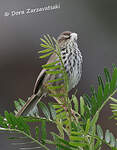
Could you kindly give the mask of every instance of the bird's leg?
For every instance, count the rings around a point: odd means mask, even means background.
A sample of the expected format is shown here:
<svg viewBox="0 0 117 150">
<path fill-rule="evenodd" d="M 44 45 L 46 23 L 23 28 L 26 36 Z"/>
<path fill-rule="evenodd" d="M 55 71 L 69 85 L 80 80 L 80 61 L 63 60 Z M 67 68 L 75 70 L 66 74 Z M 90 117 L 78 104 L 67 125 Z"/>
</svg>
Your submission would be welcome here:
<svg viewBox="0 0 117 150">
<path fill-rule="evenodd" d="M 65 103 L 61 103 L 65 101 L 63 97 L 62 100 L 60 100 L 56 97 L 53 98 L 57 101 L 58 104 L 62 105 L 65 111 L 66 111 L 67 113 L 68 109 L 65 105 Z M 75 120 L 77 121 L 77 118 L 73 109 L 71 107 L 71 113 Z"/>
</svg>

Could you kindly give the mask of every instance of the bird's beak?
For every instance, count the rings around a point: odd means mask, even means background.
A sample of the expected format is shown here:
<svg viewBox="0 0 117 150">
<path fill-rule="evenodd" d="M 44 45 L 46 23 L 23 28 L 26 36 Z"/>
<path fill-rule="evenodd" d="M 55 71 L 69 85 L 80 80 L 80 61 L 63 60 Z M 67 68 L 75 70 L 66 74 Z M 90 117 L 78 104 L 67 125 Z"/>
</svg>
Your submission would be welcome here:
<svg viewBox="0 0 117 150">
<path fill-rule="evenodd" d="M 71 33 L 70 38 L 71 36 L 71 39 L 76 41 L 78 38 L 77 33 Z"/>
</svg>

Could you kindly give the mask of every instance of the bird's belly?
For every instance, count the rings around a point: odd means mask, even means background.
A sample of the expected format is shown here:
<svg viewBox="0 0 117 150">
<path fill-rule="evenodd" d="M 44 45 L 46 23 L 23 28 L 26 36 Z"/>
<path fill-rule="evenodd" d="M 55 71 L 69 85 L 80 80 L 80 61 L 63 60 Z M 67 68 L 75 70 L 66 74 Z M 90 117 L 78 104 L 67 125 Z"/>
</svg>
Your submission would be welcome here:
<svg viewBox="0 0 117 150">
<path fill-rule="evenodd" d="M 69 78 L 69 91 L 77 85 L 81 77 L 82 69 L 82 65 L 81 64 L 77 64 L 79 65 L 75 65 L 73 68 L 73 71 L 70 73 Z"/>
</svg>

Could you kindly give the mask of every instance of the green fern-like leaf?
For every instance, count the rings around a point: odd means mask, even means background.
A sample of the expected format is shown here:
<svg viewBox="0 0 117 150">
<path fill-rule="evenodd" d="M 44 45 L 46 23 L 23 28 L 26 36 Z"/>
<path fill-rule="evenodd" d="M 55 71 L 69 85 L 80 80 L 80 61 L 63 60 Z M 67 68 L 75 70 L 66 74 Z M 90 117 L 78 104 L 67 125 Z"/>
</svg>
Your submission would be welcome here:
<svg viewBox="0 0 117 150">
<path fill-rule="evenodd" d="M 116 99 L 112 97 L 110 97 L 110 98 L 113 103 L 110 104 L 110 107 L 112 110 L 113 115 L 112 116 L 116 121 L 117 119 L 117 99 Z"/>
<path fill-rule="evenodd" d="M 20 117 L 16 117 L 13 113 L 9 113 L 6 111 L 5 110 L 4 117 L 0 116 L 0 131 L 7 131 L 11 132 L 15 133 L 14 132 L 21 135 L 22 133 L 23 137 L 19 138 L 21 137 L 12 137 L 9 139 L 22 139 L 27 138 L 25 139 L 30 139 L 30 142 L 29 141 L 24 143 L 18 143 L 19 146 L 20 145 L 24 144 L 26 145 L 28 144 L 29 146 L 29 142 L 31 145 L 32 142 L 39 145 L 43 148 L 47 150 L 49 150 L 44 144 L 44 143 L 39 142 L 38 139 L 39 136 L 38 135 L 39 128 L 36 127 L 35 131 L 36 131 L 35 137 L 32 137 L 31 132 L 30 126 L 29 126 L 27 122 L 29 122 L 29 118 L 27 119 L 21 116 Z M 45 138 L 46 140 L 46 128 L 45 123 L 46 125 L 46 120 L 42 119 L 39 121 L 42 122 L 42 133 L 41 133 L 43 141 Z M 21 149 L 25 149 L 23 148 L 21 148 Z M 17 143 L 13 143 L 16 144 L 17 144 Z M 34 146 L 33 148 L 35 148 Z M 31 119 L 30 120 L 31 122 Z M 25 148 L 26 149 L 26 146 Z"/>
<path fill-rule="evenodd" d="M 78 132 L 72 131 L 74 132 L 71 132 L 70 140 L 69 144 L 73 146 L 80 147 L 85 147 L 87 145 L 85 141 L 85 137 L 83 133 L 81 132 L 82 133 Z"/>
<path fill-rule="evenodd" d="M 62 150 L 60 149 L 67 150 L 75 150 L 76 147 L 69 144 L 69 142 L 65 140 L 56 134 L 52 132 L 51 134 L 52 134 L 54 140 L 54 144 L 57 146 L 57 150 L 58 149 Z"/>
<path fill-rule="evenodd" d="M 25 101 L 19 98 L 17 101 L 14 101 L 15 109 L 17 110 L 14 111 L 16 115 L 18 111 L 24 106 L 25 102 Z"/>
<path fill-rule="evenodd" d="M 44 58 L 47 57 L 52 54 L 55 53 L 56 57 L 55 61 L 51 63 L 45 64 L 42 66 L 45 70 L 46 68 L 46 73 L 48 74 L 52 74 L 56 75 L 60 74 L 63 76 L 55 80 L 49 80 L 48 83 L 48 89 L 52 91 L 56 91 L 58 89 L 62 88 L 64 86 L 65 90 L 66 89 L 68 88 L 67 75 L 65 71 L 65 69 L 61 58 L 61 54 L 59 46 L 57 40 L 54 38 L 52 38 L 48 35 L 44 35 L 43 40 L 41 37 L 42 44 L 41 42 L 41 47 L 45 49 L 38 52 L 42 54 L 40 57 L 40 58 Z M 58 83 L 59 81 L 63 81 L 64 83 L 64 85 L 63 85 L 55 86 L 57 81 Z M 62 94 L 59 94 L 54 96 L 52 95 L 54 94 L 50 95 L 51 96 L 59 98 L 61 98 L 61 95 Z M 67 89 L 65 95 L 62 95 L 64 97 L 66 94 L 67 96 Z M 52 92 L 55 93 L 57 92 Z"/>
<path fill-rule="evenodd" d="M 85 113 L 84 115 L 86 119 L 87 120 L 90 115 L 91 118 L 94 117 L 97 111 L 101 111 L 101 110 L 106 103 L 110 98 L 113 95 L 117 92 L 117 69 L 114 65 L 112 76 L 110 74 L 107 68 L 104 69 L 105 79 L 105 84 L 101 76 L 98 76 L 98 82 L 99 84 L 97 92 L 96 91 L 93 86 L 91 89 L 92 96 L 88 96 L 86 93 L 83 97 L 86 105 L 85 106 L 86 110 L 85 108 Z"/>
<path fill-rule="evenodd" d="M 40 107 L 46 117 L 46 118 L 50 120 L 50 112 L 46 105 L 42 102 L 40 100 L 39 105 Z"/>
</svg>

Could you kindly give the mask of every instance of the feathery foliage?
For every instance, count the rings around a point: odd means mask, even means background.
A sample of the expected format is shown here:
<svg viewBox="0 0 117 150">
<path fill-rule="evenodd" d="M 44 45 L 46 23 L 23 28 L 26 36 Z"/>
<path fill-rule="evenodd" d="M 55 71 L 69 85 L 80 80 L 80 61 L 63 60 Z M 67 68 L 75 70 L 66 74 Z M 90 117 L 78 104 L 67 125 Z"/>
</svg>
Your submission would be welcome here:
<svg viewBox="0 0 117 150">
<path fill-rule="evenodd" d="M 20 136 L 13 136 L 9 139 L 15 140 L 16 138 L 17 140 L 26 138 L 26 141 L 22 143 L 13 143 L 19 146 L 21 145 L 20 149 L 37 149 L 41 148 L 44 149 L 49 150 L 47 143 L 55 146 L 57 150 L 101 150 L 102 145 L 105 144 L 113 150 L 117 150 L 117 140 L 115 136 L 107 129 L 105 133 L 99 124 L 97 124 L 100 112 L 110 99 L 111 103 L 110 105 L 113 114 L 112 118 L 117 119 L 117 99 L 114 98 L 114 96 L 117 92 L 117 67 L 113 64 L 113 71 L 111 76 L 111 74 L 106 67 L 104 70 L 104 74 L 105 80 L 103 80 L 101 76 L 98 76 L 98 86 L 97 90 L 93 87 L 91 87 L 91 95 L 85 94 L 78 100 L 75 94 L 73 94 L 71 100 L 68 96 L 68 78 L 62 61 L 60 49 L 58 43 L 55 38 L 51 37 L 45 34 L 43 40 L 41 37 L 41 47 L 44 49 L 38 52 L 41 54 L 40 58 L 45 58 L 55 53 L 56 57 L 54 62 L 42 65 L 42 66 L 46 71 L 47 74 L 51 74 L 60 75 L 59 79 L 53 80 L 49 80 L 47 84 L 47 88 L 53 93 L 49 95 L 58 100 L 56 103 L 49 103 L 48 105 L 44 104 L 41 100 L 38 104 L 39 109 L 41 109 L 45 117 L 42 117 L 38 110 L 34 111 L 27 117 L 17 117 L 12 113 L 4 112 L 4 116 L 0 116 L 0 131 L 10 131 Z M 48 133 L 52 135 L 53 139 L 48 139 L 47 129 L 48 123 L 56 125 L 57 130 L 58 134 L 53 131 L 53 132 Z M 25 103 L 22 99 L 18 99 L 18 100 L 14 102 L 15 106 L 15 114 L 20 110 Z M 35 128 L 35 134 L 33 135 L 30 125 L 33 121 L 39 124 Z M 56 90 L 63 88 L 63 86 L 65 90 L 65 94 L 56 94 Z M 64 84 L 57 86 L 53 83 L 64 81 Z M 61 97 L 64 98 L 64 104 L 61 100 Z M 36 147 L 32 144 L 37 144 L 38 146 Z"/>
<path fill-rule="evenodd" d="M 62 95 L 63 96 L 66 96 L 67 93 L 68 95 L 68 81 L 67 76 L 63 63 L 61 56 L 61 51 L 58 44 L 57 40 L 53 37 L 52 38 L 48 35 L 44 35 L 44 39 L 41 38 L 40 40 L 42 41 L 41 46 L 41 47 L 45 49 L 38 52 L 42 54 L 40 57 L 41 58 L 45 58 L 53 54 L 55 54 L 56 55 L 55 60 L 54 62 L 48 63 L 44 65 L 41 66 L 45 69 L 46 69 L 46 73 L 49 74 L 62 74 L 62 77 L 59 78 L 54 80 L 49 80 L 48 83 L 48 89 L 50 90 L 54 90 L 59 89 L 64 86 L 66 90 L 65 91 L 65 95 Z M 51 83 L 55 83 L 61 80 L 62 80 L 64 81 L 64 85 L 54 86 L 51 85 Z M 58 97 L 56 98 L 60 97 L 61 95 L 55 94 L 57 95 L 50 95 L 56 97 Z"/>
<path fill-rule="evenodd" d="M 2 116 L 0 116 L 0 131 L 10 131 L 10 134 L 12 131 L 12 135 L 17 133 L 17 135 L 20 135 L 16 137 L 14 136 L 13 135 L 10 139 L 16 140 L 20 139 L 24 139 L 25 137 L 26 142 L 24 143 L 19 143 L 21 142 L 15 143 L 13 144 L 18 145 L 23 145 L 27 146 L 32 145 L 32 140 L 34 145 L 35 144 L 36 144 L 45 149 L 48 150 L 48 148 L 41 142 L 43 139 L 44 138 L 45 140 L 45 136 L 43 136 L 44 132 L 43 131 L 45 131 L 45 126 L 42 126 L 42 131 L 42 136 L 40 142 L 38 140 L 39 137 L 38 136 L 39 127 L 36 127 L 35 130 L 35 136 L 34 138 L 31 134 L 31 129 L 29 125 L 28 126 L 28 122 L 43 122 L 41 123 L 45 122 L 45 120 L 41 118 L 41 120 L 40 120 L 36 118 L 35 119 L 33 118 L 28 118 L 28 119 L 21 116 L 22 117 L 17 117 L 12 113 L 8 113 L 6 110 L 4 113 L 4 117 Z M 20 149 L 24 149 L 24 147 L 20 147 Z M 35 149 L 35 147 L 32 148 Z M 26 149 L 28 149 L 27 147 Z"/>
<path fill-rule="evenodd" d="M 113 103 L 110 104 L 110 107 L 112 110 L 113 115 L 112 116 L 116 121 L 117 119 L 117 99 L 116 99 L 112 97 L 109 98 L 111 99 Z M 117 126 L 117 123 L 116 124 Z"/>
</svg>

